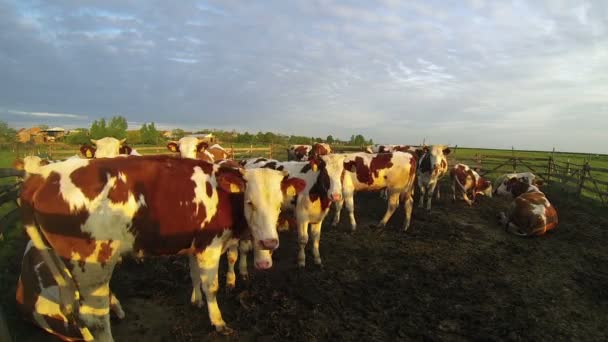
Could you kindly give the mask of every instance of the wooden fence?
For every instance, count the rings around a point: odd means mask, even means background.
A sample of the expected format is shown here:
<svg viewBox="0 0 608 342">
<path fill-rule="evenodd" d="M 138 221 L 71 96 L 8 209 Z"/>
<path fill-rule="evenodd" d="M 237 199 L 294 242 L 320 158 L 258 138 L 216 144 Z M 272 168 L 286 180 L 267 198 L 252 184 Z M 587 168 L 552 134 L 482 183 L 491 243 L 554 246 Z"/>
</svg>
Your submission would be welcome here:
<svg viewBox="0 0 608 342">
<path fill-rule="evenodd" d="M 548 184 L 558 186 L 567 192 L 574 194 L 578 198 L 585 197 L 600 201 L 604 205 L 608 205 L 608 173 L 608 169 L 594 166 L 587 160 L 580 164 L 567 161 L 557 160 L 552 152 L 546 157 L 521 157 L 514 154 L 510 156 L 486 154 L 479 154 L 469 157 L 460 158 L 456 152 L 448 158 L 450 164 L 463 163 L 480 169 L 480 174 L 489 178 L 497 177 L 502 174 L 514 172 L 532 172 Z"/>
</svg>

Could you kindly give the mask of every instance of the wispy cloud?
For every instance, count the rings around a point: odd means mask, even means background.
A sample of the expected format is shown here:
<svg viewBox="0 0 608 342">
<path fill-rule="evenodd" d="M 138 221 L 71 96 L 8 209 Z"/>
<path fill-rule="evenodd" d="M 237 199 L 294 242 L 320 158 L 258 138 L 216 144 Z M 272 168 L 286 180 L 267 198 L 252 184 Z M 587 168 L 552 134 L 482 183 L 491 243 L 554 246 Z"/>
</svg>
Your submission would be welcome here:
<svg viewBox="0 0 608 342">
<path fill-rule="evenodd" d="M 88 117 L 84 115 L 73 114 L 63 113 L 59 113 L 37 112 L 20 111 L 14 110 L 6 110 L 7 113 L 24 116 L 42 117 L 49 118 L 62 118 L 83 119 L 88 119 Z"/>
</svg>

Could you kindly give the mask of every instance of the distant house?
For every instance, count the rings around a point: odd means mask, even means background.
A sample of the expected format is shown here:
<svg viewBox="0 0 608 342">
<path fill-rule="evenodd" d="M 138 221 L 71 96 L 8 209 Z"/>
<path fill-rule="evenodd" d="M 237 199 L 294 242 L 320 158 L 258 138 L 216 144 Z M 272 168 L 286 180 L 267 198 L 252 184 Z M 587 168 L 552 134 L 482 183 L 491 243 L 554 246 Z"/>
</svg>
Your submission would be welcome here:
<svg viewBox="0 0 608 342">
<path fill-rule="evenodd" d="M 27 128 L 21 128 L 17 133 L 17 141 L 21 143 L 27 143 L 29 142 L 40 143 L 44 142 L 44 134 L 42 133 L 42 129 L 38 127 Z"/>
<path fill-rule="evenodd" d="M 60 139 L 66 135 L 66 131 L 64 128 L 60 127 L 52 127 L 54 128 L 44 129 L 46 130 L 41 130 L 41 132 L 44 136 L 44 141 L 47 142 L 52 142 L 57 140 Z"/>
</svg>

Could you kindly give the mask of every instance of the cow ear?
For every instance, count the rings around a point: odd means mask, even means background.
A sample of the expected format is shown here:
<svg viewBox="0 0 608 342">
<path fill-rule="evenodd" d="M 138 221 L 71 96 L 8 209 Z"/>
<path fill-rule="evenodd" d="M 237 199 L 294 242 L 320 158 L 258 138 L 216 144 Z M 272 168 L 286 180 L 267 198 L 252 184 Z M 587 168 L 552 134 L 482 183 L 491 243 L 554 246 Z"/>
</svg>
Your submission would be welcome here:
<svg viewBox="0 0 608 342">
<path fill-rule="evenodd" d="M 451 151 L 449 148 L 445 148 L 443 151 L 444 156 L 445 155 L 449 155 Z"/>
<path fill-rule="evenodd" d="M 95 145 L 97 145 L 97 140 L 93 139 L 90 139 L 91 142 Z"/>
<path fill-rule="evenodd" d="M 313 158 L 309 160 L 309 164 L 313 172 L 317 172 L 318 170 L 319 163 L 317 158 Z"/>
<path fill-rule="evenodd" d="M 303 180 L 298 178 L 288 178 L 287 176 L 282 180 L 281 185 L 281 189 L 284 195 L 291 196 L 295 196 L 299 193 L 303 191 L 307 183 Z"/>
<path fill-rule="evenodd" d="M 216 174 L 218 185 L 221 189 L 229 193 L 241 193 L 245 191 L 245 181 L 242 174 L 238 170 L 224 169 L 220 169 Z"/>
<path fill-rule="evenodd" d="M 41 165 L 39 166 L 43 166 L 51 164 L 50 163 L 50 161 L 46 159 L 42 159 L 39 164 Z"/>
<path fill-rule="evenodd" d="M 207 149 L 209 146 L 207 142 L 199 142 L 197 145 L 197 152 L 200 152 Z"/>
<path fill-rule="evenodd" d="M 544 185 L 544 181 L 539 179 L 537 179 L 534 181 L 534 185 L 538 187 L 538 186 L 542 186 Z"/>
<path fill-rule="evenodd" d="M 126 145 L 122 145 L 119 149 L 119 154 L 128 155 L 130 155 L 132 151 L 132 148 L 130 146 Z"/>
<path fill-rule="evenodd" d="M 81 153 L 84 157 L 89 159 L 94 158 L 94 157 L 96 150 L 96 149 L 91 146 L 87 145 L 83 145 L 80 147 L 80 151 Z"/>
<path fill-rule="evenodd" d="M 124 138 L 120 140 L 119 141 L 121 145 L 125 143 L 127 139 L 125 138 Z"/>
<path fill-rule="evenodd" d="M 168 150 L 172 152 L 179 152 L 179 145 L 175 142 L 171 141 L 173 142 L 169 142 L 167 145 Z"/>
<path fill-rule="evenodd" d="M 19 159 L 14 160 L 12 164 L 12 167 L 17 170 L 24 170 L 24 162 L 22 158 L 17 158 Z"/>
</svg>

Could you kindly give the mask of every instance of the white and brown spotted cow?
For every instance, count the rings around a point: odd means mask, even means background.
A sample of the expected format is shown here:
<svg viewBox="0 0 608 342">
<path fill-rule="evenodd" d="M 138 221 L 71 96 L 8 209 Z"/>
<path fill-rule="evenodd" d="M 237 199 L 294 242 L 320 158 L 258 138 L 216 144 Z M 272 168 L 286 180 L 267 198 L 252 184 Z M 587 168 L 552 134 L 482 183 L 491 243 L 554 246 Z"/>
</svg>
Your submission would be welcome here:
<svg viewBox="0 0 608 342">
<path fill-rule="evenodd" d="M 464 201 L 470 205 L 474 204 L 477 194 L 484 195 L 488 197 L 492 197 L 492 183 L 478 174 L 476 170 L 472 169 L 467 165 L 459 163 L 453 166 L 450 172 L 453 201 L 455 201 L 457 193 L 462 194 Z M 468 198 L 470 194 L 471 199 Z"/>
<path fill-rule="evenodd" d="M 182 158 L 197 159 L 203 160 L 212 163 L 214 162 L 214 155 L 207 151 L 208 147 L 208 143 L 200 140 L 196 137 L 187 136 L 182 138 L 177 141 L 170 141 L 167 145 L 168 150 L 172 152 L 179 153 Z"/>
<path fill-rule="evenodd" d="M 309 239 L 309 224 L 310 232 L 313 242 L 313 255 L 315 264 L 322 265 L 319 249 L 322 223 L 329 211 L 332 202 L 341 201 L 343 192 L 342 183 L 342 177 L 344 169 L 344 155 L 333 154 L 312 158 L 307 162 L 290 161 L 286 162 L 269 161 L 246 164 L 245 167 L 257 167 L 288 171 L 290 179 L 299 179 L 305 181 L 306 186 L 302 192 L 298 194 L 295 200 L 286 196 L 281 208 L 286 212 L 294 212 L 299 242 L 298 264 L 301 268 L 305 266 L 305 248 Z"/>
<path fill-rule="evenodd" d="M 88 145 L 81 145 L 80 150 L 81 154 L 86 158 L 113 158 L 122 155 L 132 155 L 139 156 L 140 154 L 129 146 L 125 144 L 126 139 L 119 140 L 112 137 L 105 137 L 97 140 L 93 139 L 90 139 L 94 146 Z"/>
<path fill-rule="evenodd" d="M 535 186 L 521 181 L 516 178 L 512 178 L 507 183 L 506 189 L 510 192 L 514 199 L 509 208 L 507 213 L 500 212 L 500 223 L 509 232 L 519 236 L 537 236 L 542 235 L 556 227 L 558 223 L 558 218 L 556 208 L 550 204 L 544 193 Z"/>
<path fill-rule="evenodd" d="M 309 155 L 312 149 L 312 145 L 291 145 L 287 150 L 287 157 L 288 161 L 307 161 L 309 157 Z"/>
<path fill-rule="evenodd" d="M 494 192 L 495 195 L 504 196 L 511 196 L 511 191 L 507 190 L 507 186 L 508 182 L 512 179 L 516 179 L 521 182 L 539 187 L 543 184 L 542 180 L 538 179 L 532 172 L 522 172 L 520 173 L 510 173 L 502 175 L 496 179 L 495 183 Z"/>
<path fill-rule="evenodd" d="M 403 227 L 404 231 L 408 229 L 411 221 L 411 215 L 413 204 L 413 196 L 416 172 L 416 159 L 412 154 L 400 152 L 371 154 L 363 152 L 346 154 L 344 162 L 345 175 L 343 182 L 343 200 L 336 203 L 336 209 L 334 219 L 332 223 L 335 227 L 339 223 L 341 210 L 345 201 L 349 215 L 352 231 L 356 230 L 357 225 L 354 213 L 354 192 L 359 191 L 386 191 L 386 196 L 388 200 L 388 206 L 385 214 L 378 224 L 381 228 L 385 226 L 401 202 L 404 202 L 405 216 Z"/>
<path fill-rule="evenodd" d="M 310 159 L 321 156 L 331 154 L 332 150 L 329 144 L 325 143 L 314 143 L 311 148 L 308 159 Z"/>
<path fill-rule="evenodd" d="M 109 282 L 113 269 L 121 254 L 159 255 L 191 254 L 196 256 L 196 264 L 206 298 L 210 321 L 218 332 L 230 332 L 222 318 L 215 296 L 218 288 L 217 274 L 220 256 L 232 239 L 236 238 L 248 225 L 255 243 L 265 250 L 278 247 L 277 221 L 284 194 L 297 192 L 284 172 L 267 169 L 236 170 L 217 166 L 204 161 L 163 156 L 147 156 L 139 158 L 101 159 L 74 159 L 42 166 L 39 174 L 32 175 L 24 181 L 20 197 L 23 226 L 48 269 L 57 287 L 59 308 L 65 317 L 80 323 L 78 327 L 98 341 L 112 341 L 109 313 L 111 304 Z M 234 197 L 235 193 L 242 193 L 242 198 Z"/>
<path fill-rule="evenodd" d="M 434 193 L 439 200 L 440 196 L 440 188 L 438 185 L 439 180 L 448 172 L 448 165 L 446 156 L 450 153 L 450 149 L 443 145 L 435 145 L 416 150 L 419 157 L 418 162 L 417 176 L 420 193 L 419 207 L 424 207 L 424 202 L 426 198 L 426 209 L 430 211 L 431 209 L 431 203 Z"/>
</svg>

